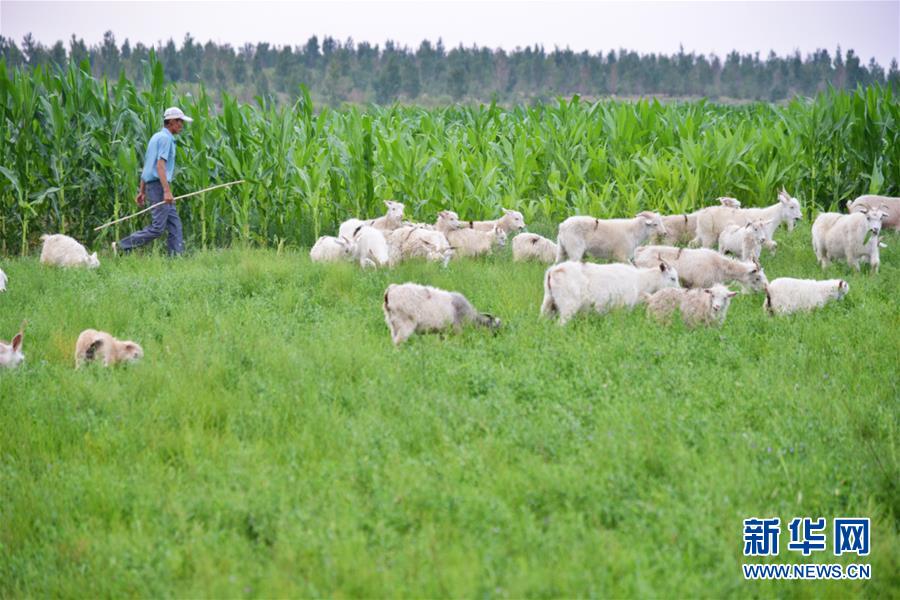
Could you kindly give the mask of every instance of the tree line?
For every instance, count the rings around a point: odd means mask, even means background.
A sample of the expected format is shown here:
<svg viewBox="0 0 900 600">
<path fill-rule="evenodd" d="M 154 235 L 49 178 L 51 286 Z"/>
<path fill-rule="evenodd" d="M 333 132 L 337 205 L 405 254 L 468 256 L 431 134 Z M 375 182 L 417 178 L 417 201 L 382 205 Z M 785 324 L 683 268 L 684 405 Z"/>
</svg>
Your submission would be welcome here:
<svg viewBox="0 0 900 600">
<path fill-rule="evenodd" d="M 508 103 L 543 100 L 558 96 L 630 96 L 653 95 L 721 99 L 777 101 L 800 95 L 810 96 L 830 88 L 853 89 L 879 83 L 900 91 L 900 72 L 895 58 L 886 70 L 873 59 L 866 64 L 852 51 L 819 49 L 803 57 L 799 51 L 787 56 L 731 53 L 724 57 L 683 52 L 670 55 L 623 50 L 595 53 L 557 48 L 549 51 L 539 44 L 509 51 L 475 46 L 446 48 L 440 39 L 435 43 L 425 40 L 414 50 L 389 41 L 383 45 L 313 36 L 302 45 L 247 44 L 239 48 L 209 41 L 202 45 L 188 33 L 179 46 L 171 39 L 154 47 L 118 41 L 110 30 L 99 44 L 90 46 L 73 34 L 66 44 L 61 39 L 48 48 L 27 34 L 19 44 L 0 35 L 0 55 L 12 69 L 88 62 L 94 76 L 115 79 L 122 74 L 142 88 L 150 84 L 145 79 L 151 52 L 163 65 L 166 78 L 183 89 L 202 83 L 209 90 L 227 91 L 246 101 L 258 95 L 288 101 L 296 99 L 300 84 L 305 84 L 317 102 L 337 106 L 343 103 L 391 103 L 395 101 L 428 104 L 494 100 Z"/>
</svg>

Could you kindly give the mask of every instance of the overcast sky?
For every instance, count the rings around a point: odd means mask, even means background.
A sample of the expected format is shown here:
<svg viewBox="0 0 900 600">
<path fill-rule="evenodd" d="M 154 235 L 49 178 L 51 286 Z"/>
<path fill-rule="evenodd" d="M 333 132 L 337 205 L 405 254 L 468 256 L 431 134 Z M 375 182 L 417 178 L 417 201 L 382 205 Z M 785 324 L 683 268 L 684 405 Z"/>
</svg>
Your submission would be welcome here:
<svg viewBox="0 0 900 600">
<path fill-rule="evenodd" d="M 549 50 L 556 46 L 594 52 L 625 48 L 645 53 L 675 53 L 682 43 L 686 51 L 723 56 L 730 51 L 788 54 L 798 48 L 804 56 L 818 48 L 853 48 L 865 63 L 872 57 L 884 66 L 900 56 L 900 0 L 827 2 L 819 1 L 795 2 L 594 2 L 501 1 L 485 2 L 458 1 L 254 2 L 29 2 L 0 0 L 0 34 L 18 41 L 28 32 L 47 45 L 75 34 L 90 44 L 99 43 L 105 30 L 112 30 L 120 44 L 124 39 L 149 45 L 172 38 L 180 45 L 187 31 L 197 40 L 238 45 L 263 41 L 278 45 L 301 45 L 312 35 L 382 44 L 388 38 L 415 49 L 421 40 L 443 38 L 446 47 L 462 44 L 508 49 L 539 43 Z"/>
</svg>

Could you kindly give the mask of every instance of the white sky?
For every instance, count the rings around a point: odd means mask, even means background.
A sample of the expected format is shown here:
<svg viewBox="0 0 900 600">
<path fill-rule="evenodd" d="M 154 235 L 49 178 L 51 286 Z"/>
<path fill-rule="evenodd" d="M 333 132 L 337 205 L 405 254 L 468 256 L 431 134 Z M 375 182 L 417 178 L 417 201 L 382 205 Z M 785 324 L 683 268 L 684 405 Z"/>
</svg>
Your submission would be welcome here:
<svg viewBox="0 0 900 600">
<path fill-rule="evenodd" d="M 284 2 L 41 2 L 0 0 L 0 34 L 19 42 L 28 31 L 46 45 L 75 34 L 90 44 L 99 43 L 105 30 L 112 30 L 120 44 L 125 39 L 150 45 L 173 38 L 179 46 L 187 31 L 199 42 L 231 43 L 234 47 L 261 41 L 279 45 L 301 45 L 312 35 L 365 41 L 382 46 L 387 38 L 415 49 L 423 38 L 433 42 L 442 37 L 447 48 L 460 44 L 509 49 L 540 43 L 550 50 L 557 46 L 593 52 L 624 48 L 641 52 L 674 53 L 682 43 L 686 51 L 723 56 L 734 48 L 743 53 L 759 51 L 764 58 L 770 49 L 782 56 L 799 49 L 804 56 L 818 48 L 853 48 L 866 64 L 872 56 L 884 67 L 900 55 L 900 0 L 827 2 L 821 1 L 788 2 L 738 1 L 695 2 L 497 1 L 428 1 Z"/>
</svg>

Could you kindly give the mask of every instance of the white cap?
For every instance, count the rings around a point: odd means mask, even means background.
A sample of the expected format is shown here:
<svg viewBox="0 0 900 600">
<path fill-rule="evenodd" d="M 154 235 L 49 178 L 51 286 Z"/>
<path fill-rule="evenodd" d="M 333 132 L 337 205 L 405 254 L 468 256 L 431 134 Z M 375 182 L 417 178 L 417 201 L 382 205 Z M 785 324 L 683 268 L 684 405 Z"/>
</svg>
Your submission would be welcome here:
<svg viewBox="0 0 900 600">
<path fill-rule="evenodd" d="M 189 123 L 193 121 L 193 119 L 185 115 L 182 110 L 176 107 L 170 107 L 165 110 L 163 118 L 164 121 L 172 119 L 179 119 L 185 122 Z"/>
</svg>

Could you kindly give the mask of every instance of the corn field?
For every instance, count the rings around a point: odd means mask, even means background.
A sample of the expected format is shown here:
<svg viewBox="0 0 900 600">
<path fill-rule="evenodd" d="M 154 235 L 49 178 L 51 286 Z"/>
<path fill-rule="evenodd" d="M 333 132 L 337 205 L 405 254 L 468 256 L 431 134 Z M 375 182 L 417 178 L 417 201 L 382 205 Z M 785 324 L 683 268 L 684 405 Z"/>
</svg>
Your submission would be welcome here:
<svg viewBox="0 0 900 600">
<path fill-rule="evenodd" d="M 202 88 L 197 96 L 178 97 L 164 80 L 162 65 L 152 60 L 146 67 L 152 85 L 141 93 L 124 77 L 114 82 L 90 77 L 87 63 L 62 70 L 9 71 L 0 61 L 0 252 L 26 254 L 44 232 L 65 232 L 90 245 L 104 244 L 146 224 L 140 218 L 94 234 L 93 227 L 136 210 L 134 201 L 147 140 L 160 127 L 163 108 L 176 105 L 195 119 L 179 137 L 174 195 L 242 178 L 246 184 L 196 197 L 179 205 L 187 239 L 195 246 L 258 245 L 307 245 L 347 217 L 381 215 L 385 198 L 405 202 L 410 219 L 431 220 L 439 209 L 450 207 L 466 218 L 495 217 L 501 206 L 521 210 L 527 221 L 551 225 L 570 215 L 623 216 L 648 208 L 668 213 L 691 211 L 723 195 L 738 197 L 745 206 L 771 204 L 782 185 L 803 202 L 806 210 L 835 209 L 841 201 L 863 193 L 900 194 L 900 106 L 889 89 L 876 87 L 794 100 L 783 107 L 761 103 L 728 107 L 707 102 L 661 104 L 655 100 L 582 102 L 577 97 L 547 105 L 505 109 L 495 105 L 433 109 L 399 106 L 315 110 L 304 88 L 294 106 L 279 108 L 259 97 L 255 105 L 243 105 L 227 95 L 214 100 Z"/>
</svg>

